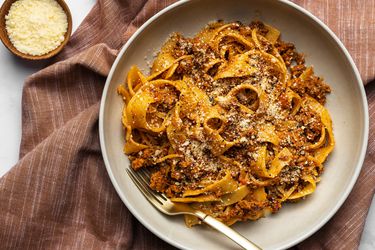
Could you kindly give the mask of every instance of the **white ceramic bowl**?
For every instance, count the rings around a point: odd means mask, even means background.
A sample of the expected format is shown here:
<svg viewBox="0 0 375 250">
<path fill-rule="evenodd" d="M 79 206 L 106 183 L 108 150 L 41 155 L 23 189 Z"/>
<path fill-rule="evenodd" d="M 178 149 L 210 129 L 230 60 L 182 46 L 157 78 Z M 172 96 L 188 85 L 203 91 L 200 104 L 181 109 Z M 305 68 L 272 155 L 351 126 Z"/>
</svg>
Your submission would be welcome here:
<svg viewBox="0 0 375 250">
<path fill-rule="evenodd" d="M 177 247 L 185 249 L 225 249 L 238 248 L 232 242 L 213 230 L 202 227 L 186 228 L 182 217 L 169 217 L 160 213 L 148 203 L 126 174 L 125 168 L 129 167 L 129 161 L 123 152 L 124 134 L 121 122 L 122 100 L 116 93 L 116 88 L 124 79 L 131 65 L 136 64 L 147 73 L 147 63 L 145 58 L 152 59 L 153 52 L 158 50 L 172 32 L 180 32 L 187 36 L 193 35 L 209 22 L 220 19 L 227 21 L 241 21 L 246 24 L 255 19 L 259 19 L 281 30 L 283 40 L 293 42 L 299 51 L 305 53 L 307 64 L 314 66 L 316 74 L 324 77 L 334 91 L 329 95 L 327 105 L 333 120 L 334 132 L 337 143 L 334 151 L 325 164 L 325 171 L 315 193 L 297 204 L 286 204 L 278 213 L 254 222 L 237 223 L 234 228 L 265 249 L 282 249 L 295 245 L 314 233 L 330 219 L 344 202 L 351 190 L 358 176 L 364 159 L 368 136 L 368 110 L 366 97 L 358 71 L 349 54 L 337 37 L 320 21 L 307 11 L 288 1 L 262 0 L 240 0 L 236 1 L 218 0 L 193 0 L 178 2 L 161 11 L 146 22 L 129 40 L 121 50 L 108 76 L 103 95 L 100 113 L 100 135 L 103 157 L 111 180 L 120 197 L 129 209 L 143 225 L 164 240 Z"/>
</svg>

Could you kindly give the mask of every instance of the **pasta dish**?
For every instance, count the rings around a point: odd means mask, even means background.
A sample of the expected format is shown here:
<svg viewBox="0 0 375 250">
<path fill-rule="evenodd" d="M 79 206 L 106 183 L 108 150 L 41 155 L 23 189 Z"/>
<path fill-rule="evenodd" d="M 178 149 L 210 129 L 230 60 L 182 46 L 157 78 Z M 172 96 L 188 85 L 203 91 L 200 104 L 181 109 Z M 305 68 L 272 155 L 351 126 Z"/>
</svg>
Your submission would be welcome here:
<svg viewBox="0 0 375 250">
<path fill-rule="evenodd" d="M 247 25 L 238 22 L 226 23 L 219 21 L 208 25 L 191 39 L 177 33 L 172 34 L 163 46 L 153 62 L 149 76 L 145 75 L 135 66 L 131 67 L 124 83 L 117 88 L 125 103 L 122 118 L 126 140 L 124 151 L 129 157 L 133 170 L 144 168 L 151 170 L 150 187 L 165 194 L 174 202 L 187 203 L 229 225 L 239 221 L 254 220 L 279 210 L 283 203 L 297 201 L 314 192 L 324 168 L 323 164 L 335 145 L 330 115 L 324 106 L 330 87 L 319 77 L 315 75 L 312 67 L 306 67 L 303 55 L 297 52 L 293 44 L 282 41 L 278 30 L 257 20 Z M 200 223 L 197 218 L 187 215 L 184 221 L 189 227 Z"/>
</svg>

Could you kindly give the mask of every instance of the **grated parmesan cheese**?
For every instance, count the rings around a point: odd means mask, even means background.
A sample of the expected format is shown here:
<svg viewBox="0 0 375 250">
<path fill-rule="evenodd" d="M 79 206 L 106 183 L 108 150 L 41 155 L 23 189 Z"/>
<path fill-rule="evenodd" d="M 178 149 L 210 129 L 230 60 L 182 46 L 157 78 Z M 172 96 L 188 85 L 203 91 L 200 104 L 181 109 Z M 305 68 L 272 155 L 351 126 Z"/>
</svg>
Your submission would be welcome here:
<svg viewBox="0 0 375 250">
<path fill-rule="evenodd" d="M 31 55 L 43 55 L 57 48 L 64 40 L 64 36 L 67 31 L 68 26 L 67 15 L 59 4 L 54 0 L 18 0 L 12 4 L 8 14 L 5 18 L 6 20 L 6 29 L 11 42 L 20 52 Z"/>
</svg>

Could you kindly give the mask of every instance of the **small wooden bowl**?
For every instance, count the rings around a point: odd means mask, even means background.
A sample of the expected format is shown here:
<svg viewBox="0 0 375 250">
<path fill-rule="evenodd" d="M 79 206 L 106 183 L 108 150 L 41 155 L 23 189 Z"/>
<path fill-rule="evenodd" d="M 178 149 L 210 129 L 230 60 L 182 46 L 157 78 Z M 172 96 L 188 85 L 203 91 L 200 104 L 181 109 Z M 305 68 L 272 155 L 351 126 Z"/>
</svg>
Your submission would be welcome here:
<svg viewBox="0 0 375 250">
<path fill-rule="evenodd" d="M 2 42 L 6 47 L 10 51 L 17 56 L 24 59 L 33 60 L 41 60 L 50 58 L 59 53 L 67 43 L 71 35 L 72 29 L 72 18 L 71 13 L 67 5 L 64 0 L 55 0 L 63 9 L 67 16 L 68 26 L 67 32 L 65 34 L 65 38 L 63 42 L 55 49 L 51 51 L 46 54 L 38 56 L 35 56 L 23 53 L 17 50 L 11 42 L 9 38 L 6 30 L 5 17 L 8 13 L 11 6 L 16 0 L 5 0 L 0 10 L 0 38 Z"/>
</svg>

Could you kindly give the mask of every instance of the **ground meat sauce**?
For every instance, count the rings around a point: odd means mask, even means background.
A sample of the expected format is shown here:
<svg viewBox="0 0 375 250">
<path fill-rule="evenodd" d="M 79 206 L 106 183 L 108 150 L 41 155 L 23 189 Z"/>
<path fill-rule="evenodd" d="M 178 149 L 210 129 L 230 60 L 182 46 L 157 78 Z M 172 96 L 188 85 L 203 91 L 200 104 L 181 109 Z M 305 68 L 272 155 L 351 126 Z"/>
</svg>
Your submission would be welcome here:
<svg viewBox="0 0 375 250">
<path fill-rule="evenodd" d="M 326 95 L 331 92 L 331 90 L 329 86 L 319 77 L 315 76 L 311 76 L 307 79 L 303 81 L 302 82 L 299 78 L 292 80 L 292 82 L 291 89 L 297 93 L 302 97 L 308 95 L 319 101 L 322 104 L 324 104 L 326 100 Z"/>
</svg>

